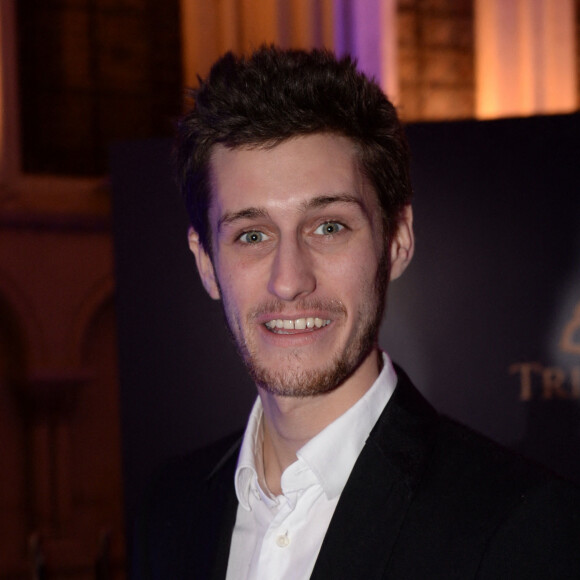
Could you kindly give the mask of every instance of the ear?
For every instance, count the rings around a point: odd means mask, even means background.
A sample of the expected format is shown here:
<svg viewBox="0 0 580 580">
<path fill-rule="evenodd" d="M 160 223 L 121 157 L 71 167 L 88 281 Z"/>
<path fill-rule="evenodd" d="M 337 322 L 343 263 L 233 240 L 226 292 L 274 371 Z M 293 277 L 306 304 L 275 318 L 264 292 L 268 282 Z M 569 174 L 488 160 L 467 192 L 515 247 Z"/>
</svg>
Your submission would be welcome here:
<svg viewBox="0 0 580 580">
<path fill-rule="evenodd" d="M 195 230 L 190 227 L 188 231 L 188 239 L 190 251 L 193 253 L 201 280 L 207 292 L 212 299 L 217 300 L 221 298 L 213 264 L 211 259 L 200 242 L 199 236 Z"/>
<path fill-rule="evenodd" d="M 391 268 L 390 273 L 390 280 L 392 281 L 401 276 L 412 259 L 414 251 L 413 214 L 411 204 L 404 206 L 399 220 L 397 230 L 393 237 L 390 247 Z"/>
</svg>

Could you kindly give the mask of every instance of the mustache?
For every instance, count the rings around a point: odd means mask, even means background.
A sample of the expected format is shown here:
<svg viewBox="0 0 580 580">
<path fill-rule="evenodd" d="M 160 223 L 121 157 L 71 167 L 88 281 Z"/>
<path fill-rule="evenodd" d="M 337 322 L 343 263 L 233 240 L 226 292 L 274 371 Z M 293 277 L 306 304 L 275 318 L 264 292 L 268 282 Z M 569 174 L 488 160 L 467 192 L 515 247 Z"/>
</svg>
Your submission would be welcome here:
<svg viewBox="0 0 580 580">
<path fill-rule="evenodd" d="M 320 311 L 331 314 L 338 315 L 346 315 L 346 309 L 341 301 L 334 299 L 323 299 L 319 298 L 311 299 L 306 298 L 293 302 L 291 307 L 293 312 L 300 311 Z M 248 313 L 248 320 L 254 319 L 266 313 L 271 314 L 278 314 L 282 315 L 291 308 L 281 301 L 275 299 L 262 303 Z"/>
</svg>

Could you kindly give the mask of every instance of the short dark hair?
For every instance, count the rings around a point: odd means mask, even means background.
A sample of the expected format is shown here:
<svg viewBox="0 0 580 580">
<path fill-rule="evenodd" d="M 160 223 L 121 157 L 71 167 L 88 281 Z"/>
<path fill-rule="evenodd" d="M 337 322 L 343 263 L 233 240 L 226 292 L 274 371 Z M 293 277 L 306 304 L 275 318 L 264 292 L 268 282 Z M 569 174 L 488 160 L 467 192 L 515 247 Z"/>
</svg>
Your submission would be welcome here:
<svg viewBox="0 0 580 580">
<path fill-rule="evenodd" d="M 402 208 L 410 202 L 411 194 L 408 147 L 395 109 L 376 82 L 357 70 L 355 61 L 348 56 L 338 59 L 329 51 L 316 49 L 309 52 L 298 50 L 284 50 L 271 46 L 263 46 L 247 57 L 227 53 L 214 64 L 207 78 L 199 79 L 200 87 L 190 92 L 195 105 L 179 122 L 176 146 L 177 181 L 185 200 L 192 226 L 198 234 L 203 248 L 211 254 L 211 233 L 208 214 L 211 201 L 210 159 L 213 147 L 218 144 L 229 148 L 248 147 L 271 147 L 293 137 L 319 133 L 339 134 L 352 140 L 358 153 L 362 170 L 374 188 L 382 208 L 384 225 L 388 236 L 395 230 Z"/>
</svg>

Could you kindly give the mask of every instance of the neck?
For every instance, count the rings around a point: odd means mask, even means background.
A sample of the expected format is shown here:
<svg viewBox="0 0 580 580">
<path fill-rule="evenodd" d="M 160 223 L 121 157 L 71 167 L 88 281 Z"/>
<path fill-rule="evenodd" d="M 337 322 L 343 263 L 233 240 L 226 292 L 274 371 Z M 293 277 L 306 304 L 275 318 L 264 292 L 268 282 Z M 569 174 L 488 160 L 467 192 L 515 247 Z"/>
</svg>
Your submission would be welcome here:
<svg viewBox="0 0 580 580">
<path fill-rule="evenodd" d="M 264 475 L 268 488 L 275 494 L 281 494 L 281 476 L 285 469 L 297 459 L 296 454 L 298 450 L 356 403 L 370 388 L 376 379 L 382 367 L 382 355 L 375 348 L 363 361 L 351 376 L 331 392 L 309 397 L 281 397 L 259 388 L 264 414 L 264 442 L 263 447 Z"/>
</svg>

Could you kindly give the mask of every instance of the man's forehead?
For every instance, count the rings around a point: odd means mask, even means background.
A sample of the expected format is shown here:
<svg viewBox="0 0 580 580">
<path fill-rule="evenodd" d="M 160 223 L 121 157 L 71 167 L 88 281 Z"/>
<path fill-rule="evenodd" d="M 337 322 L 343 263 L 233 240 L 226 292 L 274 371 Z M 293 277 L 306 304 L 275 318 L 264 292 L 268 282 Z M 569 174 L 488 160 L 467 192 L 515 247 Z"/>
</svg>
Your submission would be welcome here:
<svg viewBox="0 0 580 580">
<path fill-rule="evenodd" d="M 337 145 L 342 148 L 349 151 L 354 161 L 358 163 L 360 155 L 360 149 L 357 143 L 350 138 L 339 133 L 325 132 L 316 132 L 314 133 L 293 135 L 287 138 L 281 139 L 270 139 L 264 142 L 235 145 L 229 145 L 225 143 L 217 143 L 212 146 L 210 151 L 208 164 L 211 175 L 215 175 L 216 167 L 224 159 L 230 160 L 238 154 L 266 153 L 281 149 L 290 144 L 300 147 L 307 147 L 310 142 L 322 140 Z"/>
<path fill-rule="evenodd" d="M 314 197 L 319 198 L 318 205 L 327 204 L 325 197 L 360 197 L 365 189 L 373 190 L 362 170 L 354 143 L 346 137 L 323 133 L 296 137 L 274 144 L 270 143 L 259 145 L 230 147 L 222 144 L 214 146 L 210 158 L 209 171 L 212 205 L 221 205 L 227 196 L 227 205 L 235 209 L 264 204 L 273 205 L 291 203 L 297 207 L 309 208 L 314 206 L 310 200 Z"/>
</svg>

